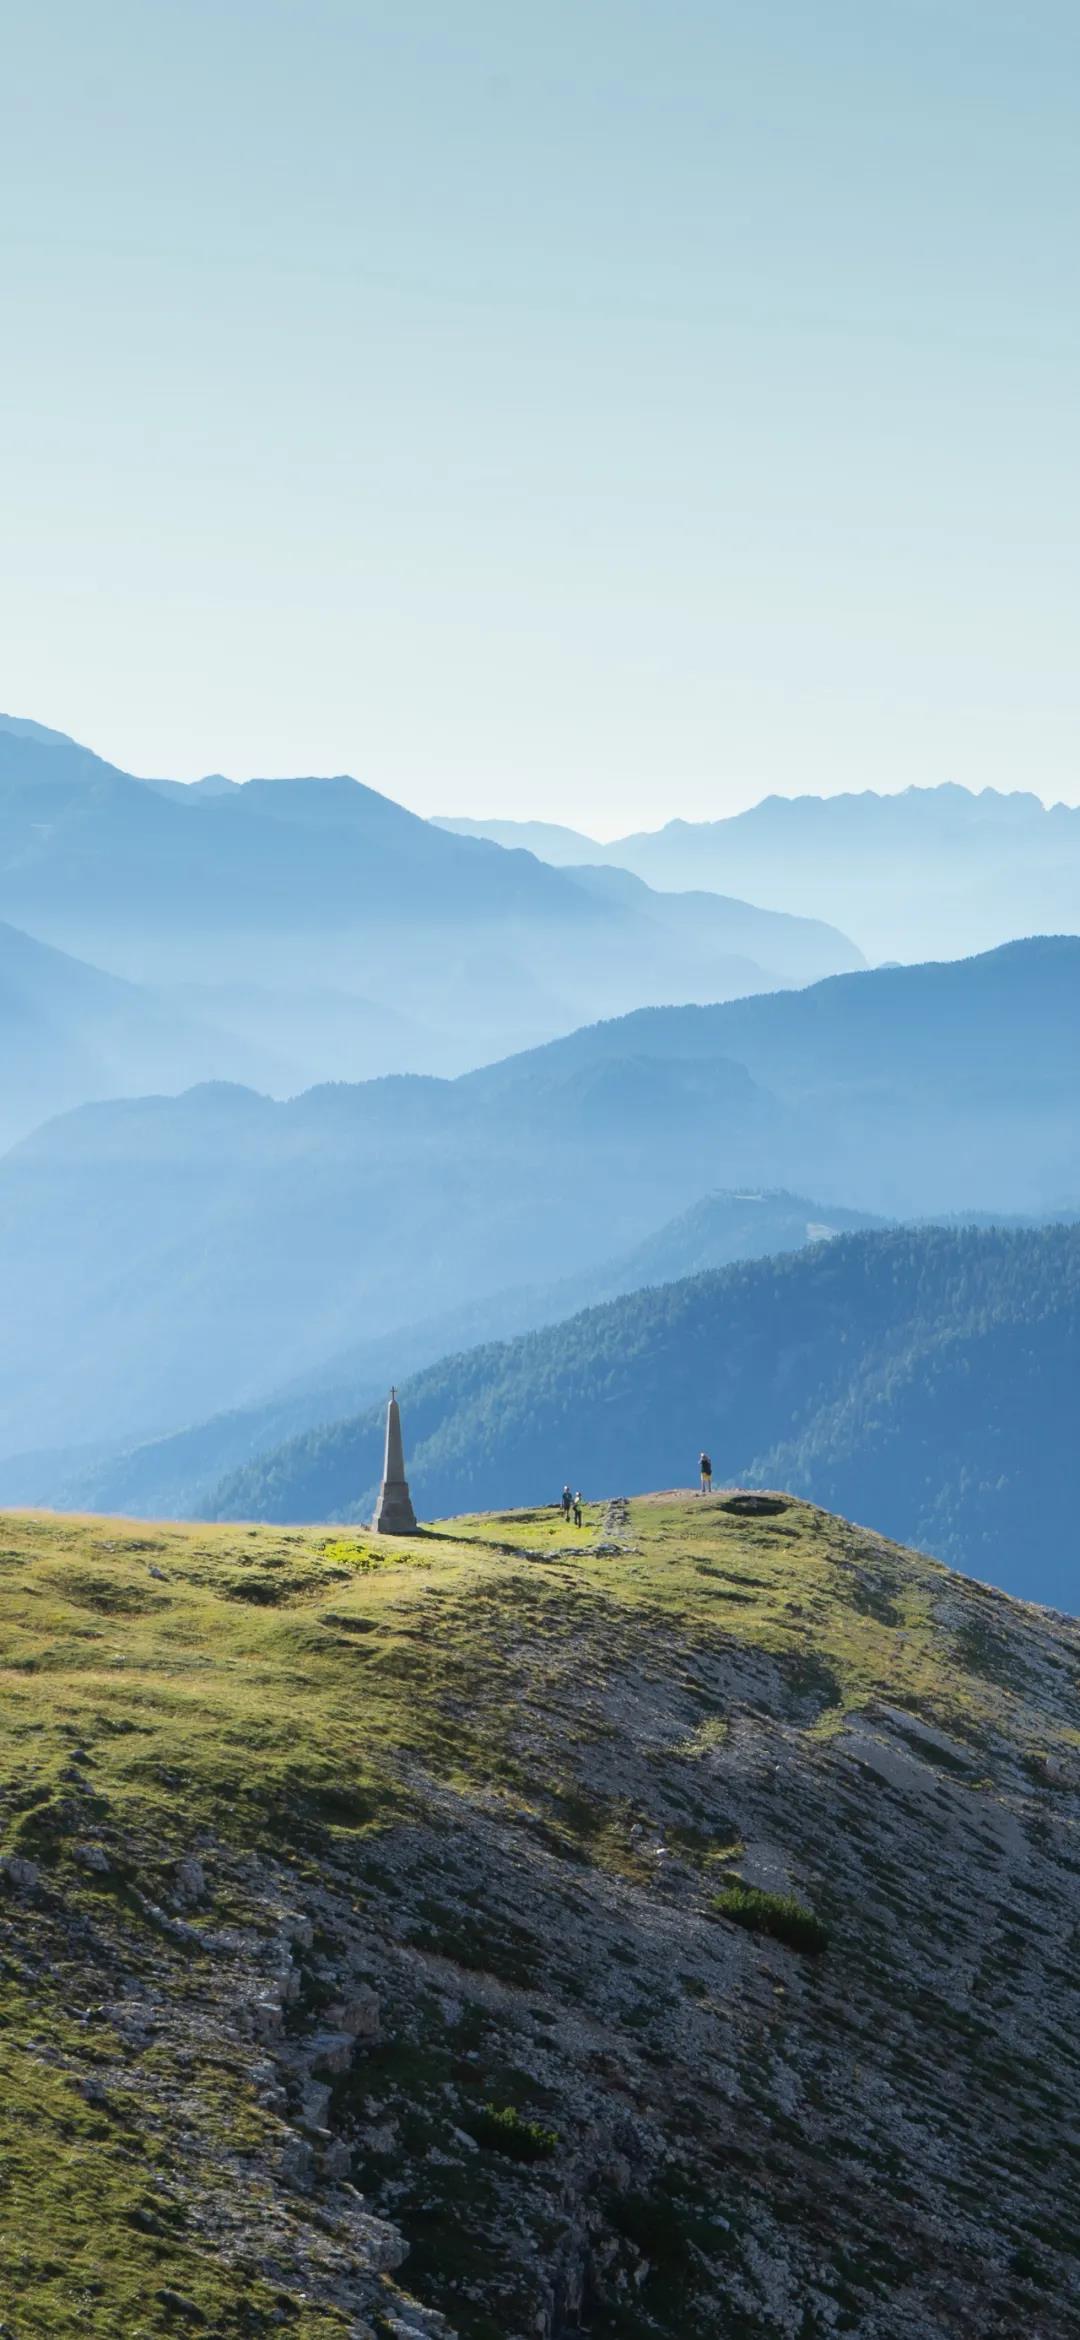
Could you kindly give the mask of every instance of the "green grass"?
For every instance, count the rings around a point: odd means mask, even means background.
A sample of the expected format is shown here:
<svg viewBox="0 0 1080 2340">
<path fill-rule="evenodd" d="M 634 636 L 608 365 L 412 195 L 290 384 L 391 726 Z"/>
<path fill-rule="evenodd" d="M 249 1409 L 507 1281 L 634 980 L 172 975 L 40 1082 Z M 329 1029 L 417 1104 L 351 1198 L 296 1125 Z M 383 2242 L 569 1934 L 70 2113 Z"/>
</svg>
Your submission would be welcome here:
<svg viewBox="0 0 1080 2340">
<path fill-rule="evenodd" d="M 164 2291 L 188 2299 L 207 2328 L 234 2340 L 271 2328 L 280 2287 L 222 2264 L 201 2240 L 177 2194 L 163 2102 L 135 2104 L 115 2093 L 100 2108 L 84 2101 L 74 2081 L 116 2048 L 99 2025 L 90 2033 L 65 2021 L 54 2000 L 48 2010 L 46 2038 L 40 1992 L 26 1999 L 7 1989 L 0 2000 L 0 2299 L 20 2340 L 118 2340 L 118 2336 L 165 2333 L 173 2327 Z M 219 2091 L 208 2074 L 191 2113 L 205 2124 L 206 2147 L 216 2155 L 250 2151 L 260 2130 L 238 2068 Z M 346 2340 L 348 2323 L 334 2311 L 305 2307 L 297 2299 L 288 2329 L 301 2340 Z"/>
<path fill-rule="evenodd" d="M 828 1944 L 828 1930 L 822 1921 L 794 1897 L 776 1894 L 732 1880 L 721 1893 L 712 1897 L 712 1907 L 721 1916 L 751 1932 L 768 1937 L 805 1954 L 818 1955 Z"/>
<path fill-rule="evenodd" d="M 524 2117 L 512 2106 L 499 2108 L 488 2102 L 471 2117 L 469 2125 L 471 2133 L 479 2146 L 501 2153 L 514 2160 L 528 2164 L 550 2159 L 558 2151 L 559 2139 L 557 2133 L 535 2121 Z"/>
<path fill-rule="evenodd" d="M 1056 1756 L 1076 1741 L 1073 1686 L 1025 1704 L 1029 1671 L 1011 1655 L 1012 1611 L 986 1632 L 975 1589 L 802 1503 L 789 1504 L 781 1525 L 670 1497 L 634 1499 L 623 1553 L 590 1555 L 603 1512 L 592 1504 L 580 1535 L 549 1513 L 446 1522 L 438 1535 L 383 1544 L 362 1533 L 9 1515 L 0 1520 L 0 1853 L 23 1852 L 42 1866 L 44 1894 L 25 1906 L 0 1888 L 0 2308 L 23 2340 L 157 2340 L 180 2328 L 159 2295 L 170 2290 L 193 2301 L 216 2340 L 249 2340 L 285 2315 L 290 2340 L 346 2340 L 348 2318 L 225 2258 L 201 2223 L 200 2204 L 231 2187 L 240 2213 L 277 2132 L 251 2086 L 252 2046 L 243 2040 L 187 2071 L 166 2039 L 150 2045 L 100 2106 L 83 2089 L 126 2061 L 107 2011 L 115 1992 L 92 1967 L 98 1950 L 197 2016 L 218 1971 L 213 1958 L 161 1936 L 146 1906 L 168 1903 L 173 1866 L 205 1839 L 213 1872 L 213 1910 L 191 1912 L 193 1931 L 253 1922 L 244 1868 L 253 1845 L 302 1901 L 304 1879 L 347 1868 L 359 1908 L 384 1849 L 436 1814 L 453 1848 L 441 1796 L 497 1820 L 526 1863 L 548 1861 L 551 1940 L 536 1941 L 519 1917 L 417 1887 L 410 1907 L 417 1946 L 514 1995 L 543 1983 L 567 2007 L 587 2002 L 591 1980 L 556 1962 L 560 1902 L 600 1874 L 628 1898 L 664 1889 L 649 1851 L 659 1823 L 634 1802 L 657 1779 L 669 1798 L 667 1832 L 703 1908 L 805 1951 L 820 1950 L 824 1929 L 809 1909 L 734 1882 L 711 1898 L 724 1817 L 712 1777 L 740 1727 L 695 1686 L 704 1661 L 736 1649 L 776 1663 L 777 1703 L 814 1752 L 853 1715 L 887 1701 L 958 1736 Z M 531 2118 L 544 2097 L 487 2070 L 470 2098 L 492 2157 L 555 2163 L 565 2120 L 548 2129 Z M 676 1686 L 679 1719 L 668 1740 L 650 1745 L 633 1795 L 622 1790 L 619 1731 L 604 1703 L 616 1688 L 656 1679 Z M 85 1837 L 105 1848 L 107 1875 L 83 1871 L 72 1848 Z M 847 1598 L 852 1570 L 863 1567 L 889 1600 Z M 434 2013 L 417 2061 L 464 2085 L 434 2054 Z M 946 1629 L 935 1614 L 944 1591 L 964 1615 Z M 590 1750 L 605 1752 L 603 1793 L 589 1777 Z M 292 2202 L 287 2215 L 302 2243 L 305 2208 Z M 83 1928 L 76 1957 L 62 1929 Z"/>
</svg>

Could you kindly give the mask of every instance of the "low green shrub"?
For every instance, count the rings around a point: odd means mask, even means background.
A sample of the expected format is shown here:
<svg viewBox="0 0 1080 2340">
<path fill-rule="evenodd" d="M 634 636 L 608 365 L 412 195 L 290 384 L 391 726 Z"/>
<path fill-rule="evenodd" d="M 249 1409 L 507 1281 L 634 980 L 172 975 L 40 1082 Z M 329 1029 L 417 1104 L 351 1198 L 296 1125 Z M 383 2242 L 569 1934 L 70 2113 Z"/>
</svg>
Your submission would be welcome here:
<svg viewBox="0 0 1080 2340">
<path fill-rule="evenodd" d="M 532 2163 L 551 2158 L 560 2142 L 556 2133 L 524 2117 L 513 2107 L 498 2108 L 488 2102 L 468 2122 L 469 2132 L 481 2147 L 497 2151 L 522 2163 Z"/>
<path fill-rule="evenodd" d="M 711 1902 L 716 1912 L 749 1931 L 775 1939 L 798 1951 L 812 1955 L 820 1954 L 828 1943 L 828 1931 L 822 1921 L 794 1897 L 780 1895 L 733 1880 Z"/>
</svg>

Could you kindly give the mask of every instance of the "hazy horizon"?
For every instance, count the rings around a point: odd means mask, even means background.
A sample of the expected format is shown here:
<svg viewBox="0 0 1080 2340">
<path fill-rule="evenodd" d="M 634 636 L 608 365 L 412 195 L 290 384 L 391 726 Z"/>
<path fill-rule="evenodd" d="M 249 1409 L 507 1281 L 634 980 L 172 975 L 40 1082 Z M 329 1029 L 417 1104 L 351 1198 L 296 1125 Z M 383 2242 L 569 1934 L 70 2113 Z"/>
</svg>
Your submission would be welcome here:
<svg viewBox="0 0 1080 2340">
<path fill-rule="evenodd" d="M 394 12 L 377 0 L 148 9 L 136 0 L 48 0 L 10 25 L 0 183 L 10 227 L 0 268 L 5 335 L 3 697 L 146 774 L 350 771 L 419 812 L 542 817 L 610 835 L 656 822 L 659 802 L 689 819 L 719 816 L 766 795 L 962 782 L 1078 800 L 1076 154 L 1072 120 L 1080 25 L 1056 3 L 1015 18 L 959 0 L 866 13 L 844 0 L 759 11 L 687 0 L 664 13 L 624 0 L 511 13 L 483 0 Z"/>
<path fill-rule="evenodd" d="M 787 801 L 873 795 L 898 796 L 951 786 L 974 796 L 1022 795 L 1040 802 L 1049 810 L 1061 805 L 1072 809 L 1075 801 L 1067 796 L 1051 797 L 1029 783 L 1012 788 L 988 783 L 911 781 L 884 787 L 813 789 L 781 785 L 726 801 L 720 811 L 688 813 L 668 802 L 646 807 L 634 826 L 644 834 L 679 821 L 698 822 L 729 817 L 772 798 Z M 627 829 L 569 816 L 564 820 L 524 803 L 509 812 L 491 806 L 453 804 L 437 805 L 419 816 L 436 822 L 466 818 L 479 824 L 511 821 L 527 825 L 541 824 L 573 830 L 599 844 L 610 844 L 629 833 Z M 375 777 L 345 770 L 322 771 L 291 769 L 223 772 L 218 764 L 208 771 L 179 773 L 159 768 L 131 773 L 132 778 L 176 780 L 183 785 L 197 785 L 201 779 L 224 777 L 242 786 L 255 779 L 349 777 L 385 796 L 393 796 Z M 58 726 L 44 723 L 39 716 L 0 709 L 0 726 L 55 734 L 101 756 L 103 751 L 94 740 L 60 732 Z M 415 811 L 404 798 L 393 798 Z"/>
</svg>

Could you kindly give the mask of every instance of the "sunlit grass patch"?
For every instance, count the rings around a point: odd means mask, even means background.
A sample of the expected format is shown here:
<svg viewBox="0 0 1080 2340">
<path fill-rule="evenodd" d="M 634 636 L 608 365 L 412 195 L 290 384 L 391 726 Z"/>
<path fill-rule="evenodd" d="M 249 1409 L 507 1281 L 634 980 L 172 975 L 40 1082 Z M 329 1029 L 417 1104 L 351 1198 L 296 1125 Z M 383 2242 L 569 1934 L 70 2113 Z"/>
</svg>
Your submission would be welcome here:
<svg viewBox="0 0 1080 2340">
<path fill-rule="evenodd" d="M 686 1738 L 669 1749 L 672 1754 L 688 1760 L 699 1760 L 724 1744 L 730 1735 L 730 1724 L 728 1718 L 723 1716 L 709 1716 Z"/>
<path fill-rule="evenodd" d="M 781 1895 L 750 1886 L 734 1879 L 713 1897 L 711 1905 L 717 1914 L 753 1933 L 768 1937 L 805 1954 L 817 1955 L 824 1951 L 829 1939 L 828 1930 L 822 1921 L 794 1897 Z"/>
</svg>

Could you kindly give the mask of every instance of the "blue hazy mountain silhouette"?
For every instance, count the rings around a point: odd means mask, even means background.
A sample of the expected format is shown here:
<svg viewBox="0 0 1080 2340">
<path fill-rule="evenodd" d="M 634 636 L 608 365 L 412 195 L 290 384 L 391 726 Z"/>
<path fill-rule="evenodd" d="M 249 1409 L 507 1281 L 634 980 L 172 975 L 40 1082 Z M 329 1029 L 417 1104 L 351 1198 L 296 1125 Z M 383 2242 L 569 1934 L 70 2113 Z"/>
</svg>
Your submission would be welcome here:
<svg viewBox="0 0 1080 2340">
<path fill-rule="evenodd" d="M 584 1305 L 736 1261 L 787 1251 L 877 1222 L 866 1215 L 781 1191 L 710 1194 L 629 1250 L 571 1278 L 512 1288 L 390 1332 L 370 1332 L 306 1376 L 284 1378 L 281 1390 L 259 1407 L 233 1409 L 162 1438 L 103 1453 L 39 1452 L 0 1463 L 0 1493 L 6 1501 L 44 1503 L 65 1508 L 187 1516 L 204 1514 L 220 1479 L 289 1437 L 349 1413 L 367 1398 L 374 1400 L 393 1381 L 453 1352 L 556 1321 Z"/>
<path fill-rule="evenodd" d="M 0 919 L 96 967 L 157 989 L 196 982 L 204 987 L 203 1013 L 229 1024 L 243 990 L 247 1039 L 270 1055 L 278 1053 L 279 1002 L 288 999 L 293 1088 L 329 1074 L 355 1078 L 395 1063 L 403 1069 L 456 1071 L 641 1002 L 725 998 L 858 966 L 862 956 L 844 937 L 815 922 L 704 898 L 681 916 L 647 890 L 576 881 L 529 855 L 449 835 L 348 775 L 229 782 L 216 775 L 195 786 L 132 777 L 69 740 L 0 718 Z M 313 995 L 356 1000 L 354 1035 L 345 1006 L 328 1027 Z M 396 1056 L 378 1058 L 377 1012 L 396 1022 Z"/>
<path fill-rule="evenodd" d="M 776 909 L 797 907 L 843 926 L 874 960 L 961 956 L 1041 932 L 1080 932 L 1080 807 L 1046 805 L 1032 792 L 975 791 L 947 783 L 883 795 L 870 790 L 827 797 L 771 795 L 743 812 L 713 821 L 672 820 L 657 831 L 633 833 L 606 844 L 552 823 L 450 819 L 444 824 L 456 833 L 489 837 L 507 847 L 525 847 L 554 866 L 595 863 L 625 868 L 659 889 L 703 889 L 741 896 Z"/>
<path fill-rule="evenodd" d="M 84 1108 L 47 1125 L 0 1160 L 0 1270 L 9 1306 L 24 1327 L 18 1354 L 0 1355 L 0 1436 L 6 1452 L 153 1435 L 224 1409 L 256 1405 L 369 1334 L 388 1334 L 522 1286 L 583 1278 L 716 1188 L 785 1187 L 889 1218 L 972 1210 L 1046 1213 L 1080 1194 L 1080 940 L 1046 938 L 969 961 L 836 977 L 810 989 L 713 1007 L 643 1010 L 450 1081 L 413 1076 L 318 1088 L 283 1104 L 234 1086 Z"/>
<path fill-rule="evenodd" d="M 7 1144 L 42 1120 L 91 1098 L 109 1098 L 140 1090 L 181 1089 L 206 1075 L 270 1084 L 286 1079 L 290 1068 L 270 1046 L 222 1027 L 195 1005 L 109 975 L 0 922 L 0 1015 L 4 1076 L 0 1097 L 0 1144 Z"/>
<path fill-rule="evenodd" d="M 919 1228 L 839 1237 L 829 1244 L 636 1293 L 539 1331 L 442 1361 L 407 1383 L 402 1393 L 413 1498 L 425 1514 L 548 1503 L 567 1475 L 594 1495 L 691 1482 L 699 1444 L 710 1447 L 718 1482 L 785 1487 L 1025 1596 L 1074 1609 L 1080 1596 L 1074 1525 L 1075 1364 L 1080 1326 L 1080 1224 L 1033 1230 Z M 379 1470 L 380 1407 L 298 1436 L 234 1473 L 218 1490 L 212 1509 L 222 1516 L 297 1520 L 365 1517 Z"/>
</svg>

